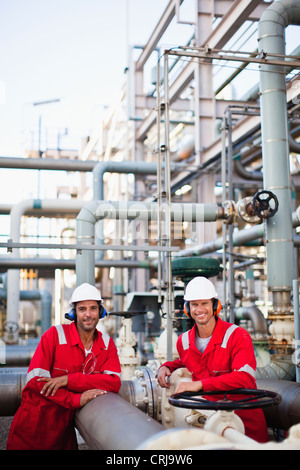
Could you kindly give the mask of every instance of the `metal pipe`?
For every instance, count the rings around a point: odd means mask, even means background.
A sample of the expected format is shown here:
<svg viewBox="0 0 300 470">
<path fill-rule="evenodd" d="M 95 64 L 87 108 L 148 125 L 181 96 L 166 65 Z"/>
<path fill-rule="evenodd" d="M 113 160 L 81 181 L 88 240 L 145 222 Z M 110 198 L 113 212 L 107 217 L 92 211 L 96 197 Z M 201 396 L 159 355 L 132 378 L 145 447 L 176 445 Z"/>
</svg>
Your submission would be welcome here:
<svg viewBox="0 0 300 470">
<path fill-rule="evenodd" d="M 157 203 L 126 201 L 92 201 L 82 208 L 76 219 L 76 237 L 77 243 L 89 245 L 94 243 L 96 222 L 102 219 L 139 220 L 157 221 L 159 207 Z M 206 204 L 190 203 L 186 204 L 172 203 L 170 206 L 170 220 L 182 223 L 183 221 L 192 222 L 215 221 L 220 218 L 224 218 L 224 211 L 216 204 Z M 94 284 L 95 280 L 95 253 L 91 250 L 83 250 L 82 253 L 77 253 L 76 258 L 76 273 L 77 285 L 86 282 Z"/>
<path fill-rule="evenodd" d="M 64 158 L 55 159 L 51 158 L 28 158 L 4 157 L 0 157 L 0 168 L 26 169 L 49 170 L 74 171 L 80 171 L 85 172 L 92 171 L 97 163 L 96 161 L 90 160 L 75 160 Z"/>
<path fill-rule="evenodd" d="M 0 416 L 13 416 L 20 405 L 21 399 L 22 389 L 24 388 L 26 379 L 27 372 L 27 368 L 16 367 L 12 368 L 0 368 L 0 381 L 1 385 L 0 390 Z M 0 343 L 0 352 L 3 346 L 2 347 Z"/>
<path fill-rule="evenodd" d="M 21 269 L 30 268 L 37 269 L 41 268 L 54 269 L 75 269 L 76 262 L 75 259 L 71 259 L 41 258 L 20 258 L 0 257 L 0 268 L 9 269 Z M 95 266 L 101 268 L 108 268 L 112 267 L 121 268 L 142 268 L 149 269 L 152 265 L 151 261 L 147 260 L 142 261 L 140 260 L 130 260 L 124 259 L 120 260 L 110 259 L 104 260 L 95 260 Z"/>
<path fill-rule="evenodd" d="M 161 432 L 165 429 L 162 425 L 129 403 L 118 394 L 108 393 L 100 397 L 95 398 L 82 408 L 75 413 L 75 425 L 86 443 L 90 449 L 121 450 L 134 450 L 141 446 L 148 439 Z"/>
<path fill-rule="evenodd" d="M 281 396 L 281 400 L 280 404 L 274 407 L 265 408 L 264 411 L 268 426 L 271 427 L 284 430 L 288 430 L 292 425 L 300 423 L 300 384 L 291 381 L 281 380 L 265 380 L 257 379 L 257 388 L 272 391 L 277 393 Z"/>
<path fill-rule="evenodd" d="M 133 161 L 101 161 L 96 164 L 93 170 L 93 200 L 104 200 L 104 175 L 106 172 L 127 174 L 131 173 L 135 174 L 144 175 L 156 174 L 157 170 L 157 166 L 155 162 Z M 96 243 L 104 243 L 103 222 L 99 221 L 95 238 Z M 101 250 L 96 253 L 96 259 L 103 259 L 105 251 Z"/>
<path fill-rule="evenodd" d="M 214 252 L 219 250 L 223 248 L 223 236 L 216 239 L 205 243 L 201 245 L 196 245 L 190 248 L 178 251 L 174 256 L 179 257 L 187 256 L 200 255 Z M 249 229 L 242 230 L 233 233 L 233 246 L 239 246 L 256 239 L 263 238 L 265 234 L 264 224 L 260 224 L 254 226 Z M 294 228 L 300 225 L 300 205 L 296 211 L 292 213 L 292 223 Z"/>
<path fill-rule="evenodd" d="M 63 206 L 66 210 L 75 209 L 79 212 L 83 205 L 83 201 L 73 200 L 67 200 L 51 199 L 47 200 L 33 199 L 29 199 L 20 202 L 13 207 L 10 214 L 10 238 L 15 242 L 19 242 L 20 240 L 21 217 L 30 209 L 45 209 L 47 212 L 52 211 L 54 213 L 61 210 Z M 7 321 L 8 321 L 18 324 L 18 318 L 19 296 L 20 289 L 19 280 L 19 270 L 15 269 L 9 269 L 7 275 Z M 19 249 L 15 249 L 13 254 L 19 257 Z M 14 342 L 17 342 L 18 336 L 18 331 L 14 335 Z"/>
<path fill-rule="evenodd" d="M 275 304 L 278 296 L 274 297 L 274 292 L 291 292 L 294 275 L 294 261 L 291 206 L 291 187 L 290 178 L 286 89 L 284 66 L 269 65 L 266 59 L 266 64 L 262 64 L 260 70 L 260 98 L 262 119 L 261 123 L 262 133 L 262 148 L 264 175 L 264 189 L 275 192 L 279 202 L 279 211 L 271 218 L 266 220 L 267 277 L 269 289 L 273 294 Z M 285 54 L 285 28 L 290 24 L 300 24 L 300 9 L 299 2 L 294 0 L 278 0 L 270 5 L 263 13 L 258 26 L 258 34 L 259 52 L 263 57 L 265 53 L 269 56 L 280 54 Z M 288 269 L 281 268 L 288 265 Z"/>
</svg>

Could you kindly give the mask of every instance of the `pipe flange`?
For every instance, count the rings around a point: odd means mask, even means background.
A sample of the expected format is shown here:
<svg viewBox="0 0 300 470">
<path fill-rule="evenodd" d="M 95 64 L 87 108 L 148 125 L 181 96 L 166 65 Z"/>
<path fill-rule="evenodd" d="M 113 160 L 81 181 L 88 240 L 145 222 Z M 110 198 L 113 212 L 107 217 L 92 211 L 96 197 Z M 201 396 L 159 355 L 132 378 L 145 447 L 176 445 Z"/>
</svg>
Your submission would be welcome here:
<svg viewBox="0 0 300 470">
<path fill-rule="evenodd" d="M 244 221 L 248 223 L 255 224 L 259 223 L 262 220 L 258 216 L 254 211 L 252 207 L 252 197 L 246 197 L 241 200 L 236 204 L 236 208 L 238 213 L 238 216 Z"/>
<path fill-rule="evenodd" d="M 224 210 L 224 222 L 227 224 L 231 224 L 234 222 L 236 215 L 235 203 L 231 200 L 226 200 L 222 205 L 222 206 Z"/>
</svg>

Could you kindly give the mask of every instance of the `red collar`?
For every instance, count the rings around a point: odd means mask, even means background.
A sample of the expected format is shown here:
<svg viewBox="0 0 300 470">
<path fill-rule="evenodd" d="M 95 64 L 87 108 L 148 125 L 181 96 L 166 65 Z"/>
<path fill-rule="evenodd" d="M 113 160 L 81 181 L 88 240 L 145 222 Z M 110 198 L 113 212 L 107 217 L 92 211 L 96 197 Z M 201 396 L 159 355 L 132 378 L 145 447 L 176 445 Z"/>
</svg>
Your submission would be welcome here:
<svg viewBox="0 0 300 470">
<path fill-rule="evenodd" d="M 84 351 L 84 348 L 82 342 L 79 335 L 78 331 L 74 322 L 73 322 L 69 325 L 70 341 L 72 346 L 79 345 L 80 345 Z M 106 346 L 104 342 L 102 337 L 102 333 L 98 330 L 96 328 L 95 333 L 95 338 L 93 343 L 92 350 L 95 354 L 99 354 L 100 350 L 106 349 Z"/>
</svg>

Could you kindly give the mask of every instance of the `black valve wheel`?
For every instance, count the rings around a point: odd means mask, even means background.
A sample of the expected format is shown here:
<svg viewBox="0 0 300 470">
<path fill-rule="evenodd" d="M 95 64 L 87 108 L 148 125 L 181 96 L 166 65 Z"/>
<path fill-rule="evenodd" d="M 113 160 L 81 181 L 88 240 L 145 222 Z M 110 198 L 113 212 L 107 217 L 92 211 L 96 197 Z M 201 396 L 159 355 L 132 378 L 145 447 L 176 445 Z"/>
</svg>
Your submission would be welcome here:
<svg viewBox="0 0 300 470">
<path fill-rule="evenodd" d="M 210 391 L 205 392 L 203 391 L 178 393 L 173 395 L 169 398 L 169 403 L 174 406 L 183 408 L 194 409 L 219 410 L 225 410 L 230 411 L 240 409 L 250 409 L 263 408 L 278 405 L 281 400 L 281 396 L 274 392 L 265 390 L 253 389 L 232 389 L 234 390 L 220 391 Z M 205 398 L 199 398 L 204 395 L 206 396 L 218 396 L 221 398 L 216 401 L 209 400 Z M 234 395 L 245 395 L 245 398 L 240 398 L 235 400 L 231 397 Z"/>
<path fill-rule="evenodd" d="M 262 190 L 257 192 L 253 197 L 252 202 L 252 208 L 254 212 L 258 217 L 262 219 L 266 219 L 274 216 L 277 212 L 279 203 L 277 198 L 275 194 L 270 191 L 266 190 Z"/>
</svg>

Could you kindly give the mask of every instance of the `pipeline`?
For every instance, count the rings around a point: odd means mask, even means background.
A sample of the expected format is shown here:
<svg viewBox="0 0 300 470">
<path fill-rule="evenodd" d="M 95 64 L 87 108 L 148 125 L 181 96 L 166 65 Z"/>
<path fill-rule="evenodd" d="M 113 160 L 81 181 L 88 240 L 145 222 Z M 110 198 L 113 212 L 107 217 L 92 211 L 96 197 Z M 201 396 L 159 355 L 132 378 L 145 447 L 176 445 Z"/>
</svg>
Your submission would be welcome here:
<svg viewBox="0 0 300 470">
<path fill-rule="evenodd" d="M 75 413 L 75 425 L 86 443 L 90 449 L 121 450 L 130 450 L 137 449 L 145 441 L 163 431 L 164 427 L 159 423 L 126 401 L 120 395 L 112 393 L 107 394 L 96 398 Z"/>
<path fill-rule="evenodd" d="M 180 449 L 179 436 L 180 432 L 200 434 L 193 441 L 193 445 L 206 444 L 200 439 L 203 434 L 200 429 L 189 428 L 185 430 L 173 428 L 167 430 L 158 422 L 157 417 L 153 418 L 144 412 L 146 400 L 142 399 L 137 395 L 141 393 L 141 388 L 133 381 L 122 381 L 120 394 L 109 393 L 93 400 L 82 408 L 76 411 L 75 420 L 76 427 L 90 449 L 127 450 L 152 448 L 156 449 L 169 447 L 157 447 L 160 441 L 171 443 L 168 437 L 174 440 L 177 435 L 176 441 Z M 288 430 L 293 426 L 300 423 L 300 384 L 291 381 L 281 380 L 257 380 L 258 388 L 275 392 L 281 395 L 281 403 L 277 406 L 264 409 L 268 427 L 280 430 Z M 0 368 L 0 416 L 13 416 L 21 403 L 21 391 L 25 384 L 27 368 Z M 148 409 L 157 410 L 157 404 L 151 403 Z M 218 436 L 215 436 L 216 442 L 218 441 Z M 148 399 L 152 399 L 149 394 Z"/>
<path fill-rule="evenodd" d="M 292 426 L 300 422 L 300 384 L 290 381 L 283 380 L 257 379 L 257 387 L 260 389 L 266 389 L 278 393 L 281 397 L 281 403 L 275 407 L 266 408 L 264 412 L 268 426 L 272 428 L 287 430 Z"/>
</svg>

